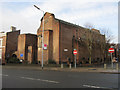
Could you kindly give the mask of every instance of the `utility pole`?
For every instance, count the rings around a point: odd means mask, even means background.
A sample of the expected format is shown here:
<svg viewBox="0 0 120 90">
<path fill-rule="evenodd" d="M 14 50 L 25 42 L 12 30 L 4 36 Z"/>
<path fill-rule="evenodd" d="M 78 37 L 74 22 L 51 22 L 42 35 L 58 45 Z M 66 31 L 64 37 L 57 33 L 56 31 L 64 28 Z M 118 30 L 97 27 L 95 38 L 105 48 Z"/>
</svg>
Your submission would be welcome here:
<svg viewBox="0 0 120 90">
<path fill-rule="evenodd" d="M 43 26 L 42 37 L 42 70 L 43 68 L 43 54 L 44 42 L 44 11 L 39 8 L 38 6 L 34 5 L 34 7 L 43 12 L 43 23 L 42 21 Z"/>
</svg>

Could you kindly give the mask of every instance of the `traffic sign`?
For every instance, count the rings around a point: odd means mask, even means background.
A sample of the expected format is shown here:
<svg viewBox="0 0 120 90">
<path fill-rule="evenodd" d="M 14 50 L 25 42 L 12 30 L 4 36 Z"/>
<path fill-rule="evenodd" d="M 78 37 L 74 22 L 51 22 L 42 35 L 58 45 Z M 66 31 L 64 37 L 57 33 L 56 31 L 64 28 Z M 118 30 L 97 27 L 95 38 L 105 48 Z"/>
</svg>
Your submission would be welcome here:
<svg viewBox="0 0 120 90">
<path fill-rule="evenodd" d="M 44 45 L 44 49 L 47 49 L 47 45 L 45 43 Z"/>
<path fill-rule="evenodd" d="M 109 48 L 109 50 L 107 50 L 111 53 L 114 53 L 114 48 Z"/>
<path fill-rule="evenodd" d="M 23 57 L 23 54 L 20 54 L 20 57 Z"/>
<path fill-rule="evenodd" d="M 74 50 L 73 53 L 75 56 L 77 54 L 77 50 Z"/>
</svg>

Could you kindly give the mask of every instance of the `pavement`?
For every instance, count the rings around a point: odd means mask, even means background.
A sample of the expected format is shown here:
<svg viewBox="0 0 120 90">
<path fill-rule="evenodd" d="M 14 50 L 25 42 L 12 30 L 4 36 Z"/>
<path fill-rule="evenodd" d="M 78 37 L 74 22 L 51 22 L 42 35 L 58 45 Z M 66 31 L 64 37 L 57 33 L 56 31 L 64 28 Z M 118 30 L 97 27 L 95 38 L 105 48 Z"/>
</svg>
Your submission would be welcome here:
<svg viewBox="0 0 120 90">
<path fill-rule="evenodd" d="M 120 74 L 120 67 L 119 69 L 113 68 L 115 69 L 108 68 L 104 69 L 103 67 L 78 67 L 76 68 L 72 67 L 71 69 L 68 67 L 60 68 L 62 67 L 50 67 L 46 66 L 42 69 L 40 65 L 6 65 L 1 67 L 6 68 L 20 69 L 26 69 L 39 70 L 45 70 L 58 71 L 71 72 L 92 72 L 105 73 L 118 74 Z"/>
</svg>

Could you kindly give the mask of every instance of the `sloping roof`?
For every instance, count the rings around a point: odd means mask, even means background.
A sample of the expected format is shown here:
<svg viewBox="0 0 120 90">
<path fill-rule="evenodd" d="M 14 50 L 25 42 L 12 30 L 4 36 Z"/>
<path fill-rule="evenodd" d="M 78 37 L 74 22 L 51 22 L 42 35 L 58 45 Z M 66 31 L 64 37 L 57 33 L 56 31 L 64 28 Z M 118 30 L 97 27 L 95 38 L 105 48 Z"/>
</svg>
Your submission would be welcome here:
<svg viewBox="0 0 120 90">
<path fill-rule="evenodd" d="M 84 27 L 71 23 L 60 19 L 54 18 L 57 20 L 61 22 L 62 23 L 73 26 L 74 27 L 84 28 L 85 29 Z"/>
<path fill-rule="evenodd" d="M 45 12 L 44 17 L 47 15 L 50 16 L 50 15 L 54 16 L 54 14 L 53 13 Z M 41 19 L 42 22 L 43 18 L 43 16 Z"/>
<path fill-rule="evenodd" d="M 90 29 L 77 25 L 63 20 L 55 18 L 55 15 L 52 13 L 46 12 L 44 15 L 44 16 L 49 15 L 53 15 L 56 21 L 57 19 L 58 21 L 67 25 L 74 26 L 72 27 L 80 28 L 88 30 L 90 30 Z M 93 29 L 91 30 L 97 33 L 100 34 L 100 31 L 96 29 Z M 39 26 L 38 31 L 40 28 Z M 42 18 L 41 21 L 43 18 L 42 16 Z"/>
<path fill-rule="evenodd" d="M 36 34 L 29 33 L 26 33 L 22 34 L 19 35 L 38 35 Z"/>
</svg>

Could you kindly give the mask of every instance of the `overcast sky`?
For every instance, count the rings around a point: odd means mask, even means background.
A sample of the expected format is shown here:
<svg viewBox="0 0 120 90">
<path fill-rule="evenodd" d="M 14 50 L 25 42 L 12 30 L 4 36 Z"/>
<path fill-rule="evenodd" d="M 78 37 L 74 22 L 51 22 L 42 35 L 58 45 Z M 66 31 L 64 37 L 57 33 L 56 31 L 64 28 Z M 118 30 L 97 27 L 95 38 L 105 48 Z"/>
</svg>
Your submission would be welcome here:
<svg viewBox="0 0 120 90">
<path fill-rule="evenodd" d="M 16 26 L 18 30 L 19 28 L 21 31 L 21 33 L 32 33 L 36 34 L 37 32 L 37 30 L 40 25 L 40 20 L 43 15 L 43 13 L 32 6 L 35 4 L 36 5 L 46 12 L 49 12 L 55 14 L 55 17 L 59 19 L 61 19 L 68 22 L 82 26 L 83 26 L 87 23 L 91 23 L 96 29 L 106 29 L 110 31 L 110 32 L 114 37 L 114 38 L 113 42 L 117 42 L 118 34 L 118 0 L 6 0 L 2 1 L 2 0 L 0 2 L 0 32 L 3 31 L 10 31 L 10 26 Z"/>
</svg>

